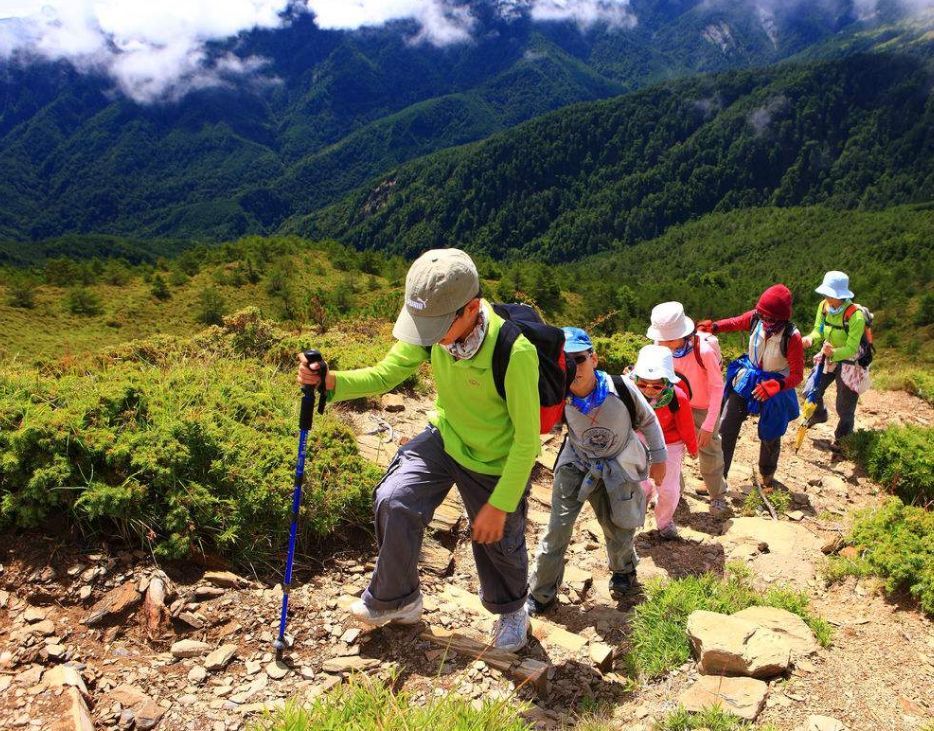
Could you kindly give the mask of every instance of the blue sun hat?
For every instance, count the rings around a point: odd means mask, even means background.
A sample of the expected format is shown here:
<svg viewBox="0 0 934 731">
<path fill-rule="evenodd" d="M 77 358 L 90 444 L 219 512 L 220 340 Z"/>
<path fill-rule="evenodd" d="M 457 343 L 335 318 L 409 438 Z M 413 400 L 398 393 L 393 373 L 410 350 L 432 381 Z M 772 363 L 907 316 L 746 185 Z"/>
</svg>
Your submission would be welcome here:
<svg viewBox="0 0 934 731">
<path fill-rule="evenodd" d="M 816 293 L 836 299 L 844 300 L 854 297 L 854 293 L 849 288 L 849 279 L 848 275 L 840 271 L 828 271 L 824 276 L 822 284 L 814 290 Z"/>
</svg>

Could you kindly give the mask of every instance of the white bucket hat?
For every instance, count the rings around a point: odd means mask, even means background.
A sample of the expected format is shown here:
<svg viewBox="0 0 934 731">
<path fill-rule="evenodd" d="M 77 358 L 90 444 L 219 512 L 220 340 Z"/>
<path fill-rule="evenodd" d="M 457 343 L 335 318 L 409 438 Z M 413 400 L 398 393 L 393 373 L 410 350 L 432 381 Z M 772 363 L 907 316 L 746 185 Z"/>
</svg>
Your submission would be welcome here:
<svg viewBox="0 0 934 731">
<path fill-rule="evenodd" d="M 671 383 L 678 383 L 681 379 L 675 374 L 674 369 L 672 353 L 668 347 L 655 345 L 646 345 L 640 351 L 633 372 L 637 377 L 648 380 L 666 379 Z"/>
<path fill-rule="evenodd" d="M 814 290 L 815 292 L 824 296 L 842 300 L 854 297 L 853 293 L 849 288 L 849 280 L 848 275 L 843 272 L 837 271 L 828 271 L 824 276 L 822 284 Z"/>
<path fill-rule="evenodd" d="M 651 316 L 651 324 L 646 333 L 647 337 L 657 342 L 662 341 L 675 340 L 689 335 L 695 331 L 695 324 L 691 319 L 685 316 L 683 305 L 679 302 L 672 301 L 659 304 L 652 309 Z"/>
</svg>

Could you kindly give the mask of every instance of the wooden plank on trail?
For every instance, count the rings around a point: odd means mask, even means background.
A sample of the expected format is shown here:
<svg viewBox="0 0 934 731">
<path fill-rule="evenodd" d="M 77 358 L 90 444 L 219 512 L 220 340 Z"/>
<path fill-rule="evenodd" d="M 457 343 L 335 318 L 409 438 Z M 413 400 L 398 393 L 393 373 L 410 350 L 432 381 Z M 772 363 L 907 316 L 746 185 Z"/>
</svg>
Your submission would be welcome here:
<svg viewBox="0 0 934 731">
<path fill-rule="evenodd" d="M 356 441 L 360 455 L 381 467 L 386 468 L 394 457 L 398 449 L 396 444 L 386 441 L 381 434 L 361 434 L 356 436 Z"/>
<path fill-rule="evenodd" d="M 500 650 L 462 634 L 454 632 L 435 626 L 430 626 L 420 634 L 420 638 L 463 656 L 479 660 L 507 675 L 519 685 L 530 685 L 541 695 L 548 695 L 550 677 L 553 673 L 553 668 L 549 663 L 529 658 L 523 658 L 514 653 Z"/>
<path fill-rule="evenodd" d="M 537 483 L 533 483 L 531 489 L 531 499 L 545 506 L 550 509 L 552 506 L 552 492 L 550 487 Z"/>
<path fill-rule="evenodd" d="M 453 564 L 453 553 L 429 536 L 425 536 L 422 546 L 419 562 L 427 571 L 438 576 L 446 576 L 449 572 Z"/>
<path fill-rule="evenodd" d="M 430 530 L 445 533 L 452 533 L 458 530 L 464 515 L 464 509 L 459 497 L 453 489 L 441 504 L 435 511 L 433 518 L 429 525 Z"/>
<path fill-rule="evenodd" d="M 531 620 L 532 633 L 539 641 L 552 643 L 572 652 L 578 652 L 589 643 L 586 638 L 571 632 L 557 624 L 532 616 Z M 488 614 L 478 596 L 455 586 L 446 585 L 441 595 L 450 603 L 455 604 L 461 609 L 467 609 L 478 614 Z"/>
</svg>

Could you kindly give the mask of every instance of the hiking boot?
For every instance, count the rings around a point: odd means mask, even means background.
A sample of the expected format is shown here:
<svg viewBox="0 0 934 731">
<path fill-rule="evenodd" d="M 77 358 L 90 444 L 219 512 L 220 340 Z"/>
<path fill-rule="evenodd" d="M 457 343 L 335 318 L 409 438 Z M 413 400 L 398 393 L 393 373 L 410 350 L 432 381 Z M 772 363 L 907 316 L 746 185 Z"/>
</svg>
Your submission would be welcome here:
<svg viewBox="0 0 934 731">
<path fill-rule="evenodd" d="M 493 630 L 493 644 L 498 649 L 510 652 L 515 652 L 527 645 L 530 622 L 528 613 L 525 606 L 511 613 L 500 615 L 495 622 Z"/>
<path fill-rule="evenodd" d="M 625 598 L 637 585 L 637 580 L 636 571 L 630 572 L 613 572 L 609 582 L 609 590 L 612 598 L 619 601 Z"/>
<path fill-rule="evenodd" d="M 813 413 L 806 423 L 806 426 L 809 428 L 818 424 L 826 423 L 829 417 L 826 408 L 818 410 Z"/>
<path fill-rule="evenodd" d="M 679 535 L 675 523 L 671 522 L 658 530 L 659 536 L 664 540 L 673 540 L 677 539 Z"/>
<path fill-rule="evenodd" d="M 709 514 L 715 518 L 725 518 L 732 515 L 732 510 L 726 500 L 722 498 L 715 498 L 710 501 Z"/>
<path fill-rule="evenodd" d="M 530 593 L 527 598 L 526 605 L 527 613 L 531 616 L 541 615 L 553 608 L 557 601 L 557 596 L 553 597 L 549 602 L 540 602 Z"/>
<path fill-rule="evenodd" d="M 408 604 L 396 609 L 381 610 L 368 607 L 361 598 L 356 601 L 350 607 L 351 615 L 358 621 L 371 626 L 380 627 L 391 623 L 395 624 L 410 625 L 419 622 L 423 609 L 423 601 L 420 594 L 416 599 Z"/>
</svg>

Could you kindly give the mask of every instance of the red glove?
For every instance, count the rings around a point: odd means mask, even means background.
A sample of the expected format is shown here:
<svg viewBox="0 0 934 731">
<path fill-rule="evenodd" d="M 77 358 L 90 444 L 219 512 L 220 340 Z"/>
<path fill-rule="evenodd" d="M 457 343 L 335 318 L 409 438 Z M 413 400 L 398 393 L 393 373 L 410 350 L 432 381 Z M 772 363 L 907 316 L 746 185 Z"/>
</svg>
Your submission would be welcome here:
<svg viewBox="0 0 934 731">
<path fill-rule="evenodd" d="M 696 324 L 697 331 L 702 332 L 713 332 L 714 328 L 714 324 L 712 320 L 707 319 L 707 320 L 698 321 Z"/>
<path fill-rule="evenodd" d="M 761 401 L 764 401 L 776 395 L 781 390 L 782 384 L 777 380 L 771 379 L 760 382 L 754 389 L 753 392 L 754 397 Z"/>
</svg>

